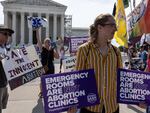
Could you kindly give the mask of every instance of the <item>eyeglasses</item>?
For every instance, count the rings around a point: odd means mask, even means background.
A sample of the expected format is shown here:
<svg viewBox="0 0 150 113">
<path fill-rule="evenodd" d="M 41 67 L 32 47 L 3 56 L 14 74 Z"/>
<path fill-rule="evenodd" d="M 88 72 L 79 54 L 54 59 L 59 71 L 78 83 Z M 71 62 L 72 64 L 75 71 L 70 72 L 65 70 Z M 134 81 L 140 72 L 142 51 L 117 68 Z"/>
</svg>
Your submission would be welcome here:
<svg viewBox="0 0 150 113">
<path fill-rule="evenodd" d="M 7 32 L 0 32 L 2 34 L 6 36 L 9 36 L 9 33 Z"/>
<path fill-rule="evenodd" d="M 108 25 L 112 27 L 117 27 L 115 23 L 106 23 L 101 25 L 105 26 Z"/>
</svg>

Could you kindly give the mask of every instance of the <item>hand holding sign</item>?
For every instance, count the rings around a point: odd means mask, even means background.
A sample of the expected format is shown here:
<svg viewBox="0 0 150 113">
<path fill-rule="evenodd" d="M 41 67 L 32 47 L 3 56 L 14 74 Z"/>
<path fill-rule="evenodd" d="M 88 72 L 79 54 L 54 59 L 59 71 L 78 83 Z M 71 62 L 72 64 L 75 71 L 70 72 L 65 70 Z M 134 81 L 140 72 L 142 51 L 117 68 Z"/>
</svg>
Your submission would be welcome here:
<svg viewBox="0 0 150 113">
<path fill-rule="evenodd" d="M 77 111 L 77 107 L 73 107 L 71 108 L 66 112 L 69 113 L 76 113 Z"/>
<path fill-rule="evenodd" d="M 83 107 L 90 106 L 94 105 L 99 104 L 99 97 L 97 92 L 95 76 L 94 77 L 94 72 L 95 71 L 92 69 L 87 70 L 77 71 L 59 74 L 56 74 L 44 76 L 41 77 L 43 94 L 44 97 L 45 113 L 51 113 L 67 111 L 69 109 L 70 109 L 69 112 L 71 112 L 76 111 L 75 106 L 78 108 Z M 89 82 L 92 82 L 92 84 L 89 84 Z"/>
<path fill-rule="evenodd" d="M 119 103 L 132 104 L 139 105 L 139 104 L 143 106 L 147 105 L 145 104 L 150 105 L 150 81 L 149 83 L 150 79 L 150 74 L 145 72 L 132 70 L 120 69 L 118 69 L 117 86 L 117 98 Z"/>
<path fill-rule="evenodd" d="M 8 52 L 7 57 L 2 60 L 2 62 L 6 76 L 10 86 L 11 90 L 12 90 L 28 82 L 29 82 L 34 79 L 42 75 L 43 73 L 43 68 L 39 58 L 37 54 L 34 46 L 32 45 L 33 46 L 24 47 L 17 49 L 12 50 Z M 12 64 L 14 65 L 9 65 Z"/>
</svg>

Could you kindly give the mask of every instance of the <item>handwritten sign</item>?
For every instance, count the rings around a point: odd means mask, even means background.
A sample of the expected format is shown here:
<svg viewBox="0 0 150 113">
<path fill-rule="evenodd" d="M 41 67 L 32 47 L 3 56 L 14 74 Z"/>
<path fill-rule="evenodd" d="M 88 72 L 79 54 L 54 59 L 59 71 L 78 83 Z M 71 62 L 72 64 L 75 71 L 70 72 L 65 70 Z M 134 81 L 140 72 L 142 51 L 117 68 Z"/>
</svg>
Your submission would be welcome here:
<svg viewBox="0 0 150 113">
<path fill-rule="evenodd" d="M 45 113 L 49 113 L 62 112 L 68 110 L 68 108 L 72 107 L 73 106 L 77 106 L 77 108 L 95 105 L 95 104 L 99 104 L 100 101 L 98 96 L 96 82 L 93 69 L 91 69 L 87 70 L 77 71 L 59 74 L 52 74 L 44 76 L 41 77 L 43 94 L 44 97 Z"/>
<path fill-rule="evenodd" d="M 70 56 L 72 57 L 68 57 L 63 60 L 63 64 L 64 72 L 70 72 L 74 70 L 75 70 L 75 68 L 76 56 Z"/>
<path fill-rule="evenodd" d="M 117 85 L 117 98 L 119 103 L 132 104 L 139 104 L 140 102 L 144 103 L 145 102 L 150 105 L 150 73 L 142 72 L 143 71 L 128 70 L 124 69 L 120 69 L 118 70 Z"/>
<path fill-rule="evenodd" d="M 6 76 L 9 82 L 10 88 L 13 89 L 30 81 L 36 78 L 41 75 L 42 75 L 43 71 L 42 65 L 39 58 L 33 45 L 28 47 L 23 47 L 19 49 L 17 49 L 10 51 L 9 52 L 6 57 L 2 60 L 2 62 Z"/>
</svg>

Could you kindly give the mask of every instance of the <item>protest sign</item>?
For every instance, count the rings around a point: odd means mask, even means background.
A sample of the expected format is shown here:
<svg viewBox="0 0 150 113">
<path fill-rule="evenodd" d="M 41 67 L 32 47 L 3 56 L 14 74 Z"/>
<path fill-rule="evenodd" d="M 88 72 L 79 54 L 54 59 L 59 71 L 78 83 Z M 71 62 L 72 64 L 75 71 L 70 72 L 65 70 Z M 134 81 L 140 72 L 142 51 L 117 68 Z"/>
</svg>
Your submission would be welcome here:
<svg viewBox="0 0 150 113">
<path fill-rule="evenodd" d="M 42 75 L 43 71 L 42 65 L 39 58 L 33 45 L 32 46 L 26 47 L 24 47 L 17 49 L 9 51 L 7 55 L 2 61 L 2 62 L 6 76 L 10 86 L 11 90 L 12 90 L 17 87 L 26 83 L 38 77 L 38 76 Z"/>
<path fill-rule="evenodd" d="M 76 53 L 79 46 L 84 43 L 87 42 L 88 38 L 87 36 L 83 37 L 71 37 L 70 40 L 70 53 Z"/>
<path fill-rule="evenodd" d="M 63 60 L 63 64 L 64 72 L 70 72 L 74 70 L 75 68 L 76 56 L 70 56 L 72 57 L 68 57 Z"/>
<path fill-rule="evenodd" d="M 44 76 L 41 77 L 42 86 L 42 90 L 44 98 L 44 103 L 45 113 L 55 113 L 66 111 L 68 110 L 68 108 L 75 106 L 78 108 L 83 107 L 90 106 L 94 105 L 99 104 L 100 101 L 98 96 L 96 82 L 93 69 L 91 69 L 87 70 L 77 71 L 59 74 L 52 74 Z M 89 84 L 90 83 L 92 84 Z"/>
<path fill-rule="evenodd" d="M 120 103 L 131 104 L 135 104 L 135 105 L 140 103 L 144 103 L 144 102 L 150 105 L 150 73 L 140 71 L 130 70 L 122 69 L 118 69 L 117 86 L 117 101 Z"/>
</svg>

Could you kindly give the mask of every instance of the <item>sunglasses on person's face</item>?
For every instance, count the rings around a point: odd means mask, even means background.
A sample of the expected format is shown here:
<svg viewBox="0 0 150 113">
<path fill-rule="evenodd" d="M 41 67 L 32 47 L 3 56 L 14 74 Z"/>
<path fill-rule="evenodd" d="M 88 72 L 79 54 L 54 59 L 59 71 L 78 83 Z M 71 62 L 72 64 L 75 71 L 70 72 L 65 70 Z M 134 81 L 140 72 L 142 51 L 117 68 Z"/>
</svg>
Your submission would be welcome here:
<svg viewBox="0 0 150 113">
<path fill-rule="evenodd" d="M 105 26 L 108 25 L 112 27 L 117 27 L 115 23 L 106 23 L 101 25 Z"/>
<path fill-rule="evenodd" d="M 7 32 L 0 32 L 2 34 L 5 36 L 9 36 L 9 33 Z"/>
</svg>

